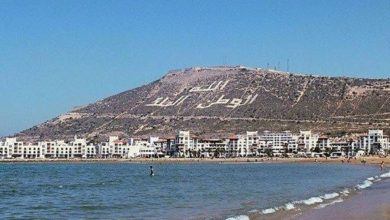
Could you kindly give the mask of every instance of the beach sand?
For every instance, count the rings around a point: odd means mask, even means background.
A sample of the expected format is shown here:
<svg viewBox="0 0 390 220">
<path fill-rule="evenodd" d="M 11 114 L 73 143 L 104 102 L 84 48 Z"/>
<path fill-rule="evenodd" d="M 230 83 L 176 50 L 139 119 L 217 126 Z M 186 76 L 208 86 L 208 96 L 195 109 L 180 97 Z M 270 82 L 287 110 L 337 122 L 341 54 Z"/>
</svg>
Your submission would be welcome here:
<svg viewBox="0 0 390 220">
<path fill-rule="evenodd" d="M 145 158 L 123 159 L 107 158 L 109 159 L 4 159 L 0 160 L 0 163 L 148 163 L 146 164 L 153 163 L 157 164 L 170 163 L 211 163 L 224 164 L 247 163 L 317 163 L 348 164 L 362 164 L 362 161 L 365 160 L 367 165 L 378 165 L 378 168 L 382 160 L 388 168 L 390 164 L 390 156 L 384 157 L 371 156 L 369 157 L 363 157 L 352 159 L 348 162 L 345 158 L 343 163 L 341 158 L 337 159 L 315 158 L 251 158 L 213 158 L 215 159 L 207 158 Z"/>
<path fill-rule="evenodd" d="M 321 209 L 311 209 L 305 212 L 301 215 L 289 219 L 304 220 L 310 220 L 314 219 L 319 220 L 338 219 L 342 220 L 346 219 L 361 220 L 390 220 L 390 179 L 388 178 L 375 184 L 368 188 L 361 191 L 357 192 L 357 194 L 349 197 L 344 202 L 333 204 Z"/>
</svg>

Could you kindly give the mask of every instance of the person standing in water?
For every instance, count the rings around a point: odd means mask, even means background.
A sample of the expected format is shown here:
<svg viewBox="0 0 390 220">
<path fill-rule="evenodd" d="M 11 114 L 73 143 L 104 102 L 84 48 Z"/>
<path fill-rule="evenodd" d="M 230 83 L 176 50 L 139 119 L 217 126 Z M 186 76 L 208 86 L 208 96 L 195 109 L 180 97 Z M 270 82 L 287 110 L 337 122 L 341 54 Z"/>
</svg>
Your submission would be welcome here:
<svg viewBox="0 0 390 220">
<path fill-rule="evenodd" d="M 384 161 L 382 161 L 380 165 L 381 172 L 382 170 L 383 172 L 384 165 Z"/>
<path fill-rule="evenodd" d="M 154 173 L 153 166 L 150 166 L 150 176 L 154 176 Z"/>
</svg>

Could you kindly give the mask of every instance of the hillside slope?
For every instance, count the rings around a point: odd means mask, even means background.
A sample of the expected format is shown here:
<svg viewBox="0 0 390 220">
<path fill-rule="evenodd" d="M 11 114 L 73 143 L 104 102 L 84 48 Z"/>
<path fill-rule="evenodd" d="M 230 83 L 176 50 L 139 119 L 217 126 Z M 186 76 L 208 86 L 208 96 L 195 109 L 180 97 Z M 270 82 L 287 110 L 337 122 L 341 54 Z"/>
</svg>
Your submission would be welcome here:
<svg viewBox="0 0 390 220">
<path fill-rule="evenodd" d="M 165 136 L 174 134 L 179 129 L 190 130 L 199 135 L 210 133 L 217 134 L 227 134 L 241 132 L 248 130 L 271 130 L 275 131 L 286 130 L 298 131 L 302 129 L 309 129 L 326 133 L 361 132 L 372 127 L 384 129 L 389 134 L 390 114 L 390 80 L 386 79 L 381 80 L 309 76 L 290 74 L 276 71 L 241 67 L 213 67 L 211 68 L 193 68 L 171 71 L 160 79 L 151 83 L 107 98 L 87 106 L 62 115 L 37 126 L 35 126 L 16 135 L 25 140 L 34 140 L 68 138 L 78 135 L 89 137 L 104 138 L 110 134 L 138 136 L 155 135 Z"/>
</svg>

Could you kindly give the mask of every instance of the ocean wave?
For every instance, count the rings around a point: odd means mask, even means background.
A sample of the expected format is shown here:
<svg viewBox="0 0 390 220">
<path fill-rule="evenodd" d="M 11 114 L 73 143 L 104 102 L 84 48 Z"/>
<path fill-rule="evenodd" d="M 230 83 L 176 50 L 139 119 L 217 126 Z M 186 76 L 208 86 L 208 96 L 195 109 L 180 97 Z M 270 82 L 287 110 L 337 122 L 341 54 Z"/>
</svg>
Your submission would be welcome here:
<svg viewBox="0 0 390 220">
<path fill-rule="evenodd" d="M 290 210 L 295 209 L 295 205 L 292 203 L 288 203 L 286 204 L 285 205 L 285 210 Z"/>
<path fill-rule="evenodd" d="M 385 178 L 390 178 L 390 171 L 386 173 L 380 175 L 380 177 Z"/>
<path fill-rule="evenodd" d="M 250 220 L 249 216 L 243 215 L 237 215 L 239 216 L 230 217 L 225 220 Z"/>
<path fill-rule="evenodd" d="M 321 198 L 326 200 L 335 198 L 339 196 L 339 193 L 335 193 L 337 192 L 333 193 L 326 194 L 322 196 L 321 197 Z"/>
<path fill-rule="evenodd" d="M 318 204 L 315 208 L 318 209 L 323 208 L 327 206 L 342 202 L 345 200 L 342 197 L 338 198 L 336 197 L 343 196 L 347 196 L 349 195 L 351 191 L 364 189 L 369 187 L 375 182 L 377 182 L 381 180 L 381 178 L 390 178 L 390 171 L 379 176 L 370 177 L 365 180 L 360 184 L 356 185 L 356 188 L 346 188 L 340 192 L 336 192 L 325 194 L 321 196 L 316 197 L 312 197 L 308 199 L 303 200 L 299 200 L 287 203 L 285 205 L 277 207 L 269 208 L 263 210 L 259 213 L 266 214 L 271 214 L 276 212 L 280 210 L 284 210 L 288 211 L 290 210 L 297 209 L 296 205 L 302 204 L 307 205 L 311 205 Z M 330 202 L 325 203 L 325 200 L 330 200 Z M 230 219 L 228 220 L 232 220 L 234 219 Z"/>
<path fill-rule="evenodd" d="M 277 208 L 269 208 L 261 211 L 263 212 L 261 213 L 265 214 L 269 214 L 273 213 L 277 211 Z"/>
<path fill-rule="evenodd" d="M 339 198 L 337 199 L 332 201 L 328 203 L 321 204 L 316 207 L 316 209 L 324 208 L 324 207 L 338 203 L 345 201 L 341 198 Z"/>
<path fill-rule="evenodd" d="M 370 187 L 372 184 L 372 182 L 368 180 L 365 180 L 362 184 L 358 184 L 356 187 L 359 189 L 364 189 Z"/>
<path fill-rule="evenodd" d="M 345 196 L 346 196 L 351 192 L 347 189 L 344 190 L 339 193 L 342 194 Z"/>
<path fill-rule="evenodd" d="M 323 202 L 323 199 L 319 197 L 311 197 L 311 198 L 304 200 L 301 201 L 302 203 L 308 205 L 312 205 L 314 204 Z"/>
</svg>

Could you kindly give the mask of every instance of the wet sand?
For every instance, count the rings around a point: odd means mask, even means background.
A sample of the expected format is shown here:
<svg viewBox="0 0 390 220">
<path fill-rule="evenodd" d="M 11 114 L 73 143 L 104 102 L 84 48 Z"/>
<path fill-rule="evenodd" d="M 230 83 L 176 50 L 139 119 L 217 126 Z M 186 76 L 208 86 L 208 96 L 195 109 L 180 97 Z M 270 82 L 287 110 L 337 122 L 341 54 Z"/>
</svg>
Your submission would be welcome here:
<svg viewBox="0 0 390 220">
<path fill-rule="evenodd" d="M 357 194 L 350 197 L 343 202 L 334 204 L 321 209 L 312 209 L 305 212 L 301 215 L 289 219 L 304 220 L 310 220 L 314 219 L 318 220 L 339 219 L 368 220 L 368 219 L 377 220 L 390 220 L 390 179 L 388 178 L 383 180 L 372 185 L 371 187 L 358 192 Z"/>
</svg>

